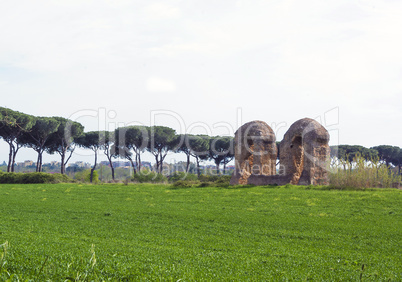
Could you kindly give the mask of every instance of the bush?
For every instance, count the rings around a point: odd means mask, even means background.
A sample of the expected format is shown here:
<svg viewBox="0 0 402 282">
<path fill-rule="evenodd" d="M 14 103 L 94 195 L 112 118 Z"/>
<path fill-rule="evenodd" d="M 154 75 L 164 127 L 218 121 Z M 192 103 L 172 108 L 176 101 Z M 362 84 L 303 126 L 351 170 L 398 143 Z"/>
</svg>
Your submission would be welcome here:
<svg viewBox="0 0 402 282">
<path fill-rule="evenodd" d="M 213 186 L 213 183 L 211 182 L 202 182 L 197 186 L 201 188 L 204 187 L 208 187 Z"/>
<path fill-rule="evenodd" d="M 218 186 L 220 187 L 225 186 L 229 186 L 230 184 L 231 175 L 201 175 L 199 179 L 202 182 L 208 183 L 207 187 L 208 186 Z M 207 186 L 202 186 L 205 187 Z"/>
<path fill-rule="evenodd" d="M 18 173 L 10 172 L 8 173 L 0 173 L 0 183 L 5 184 L 15 184 L 22 183 L 22 180 L 21 173 Z"/>
<path fill-rule="evenodd" d="M 215 182 L 215 184 L 224 185 L 229 185 L 230 183 L 231 176 L 227 175 L 223 175 L 225 176 L 220 176 Z"/>
<path fill-rule="evenodd" d="M 24 183 L 57 183 L 68 182 L 72 182 L 72 180 L 66 175 L 61 174 L 59 173 L 53 174 L 34 172 L 36 173 L 27 173 L 23 174 L 22 179 L 24 179 Z"/>
<path fill-rule="evenodd" d="M 12 172 L 8 173 L 3 173 L 3 171 L 0 175 L 0 183 L 5 184 L 24 184 L 47 183 L 60 183 L 73 182 L 67 175 L 63 175 L 58 173 L 52 174 L 40 172 L 26 173 L 16 173 Z"/>
<path fill-rule="evenodd" d="M 218 175 L 200 175 L 199 180 L 202 182 L 212 182 L 216 181 L 219 177 Z"/>
<path fill-rule="evenodd" d="M 89 183 L 90 181 L 90 177 L 91 169 L 87 169 L 87 170 L 80 171 L 78 172 L 74 175 L 74 179 L 79 180 L 77 181 L 85 182 Z M 97 173 L 96 169 L 93 173 L 93 179 L 92 183 L 97 184 L 99 181 L 98 171 Z"/>
<path fill-rule="evenodd" d="M 167 182 L 167 178 L 163 175 L 149 170 L 146 168 L 143 169 L 132 177 L 132 181 L 140 183 L 163 183 Z"/>
<path fill-rule="evenodd" d="M 171 185 L 174 187 L 179 187 L 188 188 L 196 186 L 201 183 L 198 181 L 183 180 L 179 180 L 175 182 Z"/>
<path fill-rule="evenodd" d="M 187 173 L 183 172 L 177 172 L 170 176 L 169 178 L 169 182 L 175 182 L 180 180 L 197 181 L 198 181 L 198 178 L 196 174 Z"/>
</svg>

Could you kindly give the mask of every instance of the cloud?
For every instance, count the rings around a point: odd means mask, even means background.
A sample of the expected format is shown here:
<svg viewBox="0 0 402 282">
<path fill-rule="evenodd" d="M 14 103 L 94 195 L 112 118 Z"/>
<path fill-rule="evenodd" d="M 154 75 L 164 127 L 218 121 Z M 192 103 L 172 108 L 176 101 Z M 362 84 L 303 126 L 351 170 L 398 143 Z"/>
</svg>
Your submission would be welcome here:
<svg viewBox="0 0 402 282">
<path fill-rule="evenodd" d="M 170 80 L 158 77 L 151 77 L 147 79 L 146 84 L 146 89 L 150 92 L 175 92 L 176 90 L 176 86 L 175 82 Z"/>
<path fill-rule="evenodd" d="M 181 15 L 181 10 L 177 7 L 161 2 L 157 2 L 149 5 L 145 7 L 143 11 L 146 15 L 147 18 L 151 20 L 158 20 L 156 21 L 167 20 L 176 19 L 180 17 Z"/>
</svg>

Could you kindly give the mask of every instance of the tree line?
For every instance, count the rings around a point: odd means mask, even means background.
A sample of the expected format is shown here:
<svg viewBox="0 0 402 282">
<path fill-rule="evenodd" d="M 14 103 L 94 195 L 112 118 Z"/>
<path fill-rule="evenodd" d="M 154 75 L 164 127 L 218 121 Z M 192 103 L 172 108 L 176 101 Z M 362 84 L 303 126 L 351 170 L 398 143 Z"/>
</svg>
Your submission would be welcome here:
<svg viewBox="0 0 402 282">
<path fill-rule="evenodd" d="M 84 126 L 77 122 L 61 117 L 37 117 L 6 108 L 0 106 L 0 136 L 9 146 L 9 153 L 7 171 L 12 173 L 14 169 L 16 156 L 20 148 L 24 147 L 31 148 L 37 152 L 36 172 L 40 172 L 42 168 L 42 156 L 44 152 L 51 154 L 58 153 L 61 159 L 61 174 L 65 174 L 67 164 L 77 146 L 92 150 L 94 154 L 94 164 L 91 169 L 91 177 L 97 165 L 98 152 L 103 152 L 110 164 L 112 171 L 112 176 L 114 180 L 114 168 L 111 161 L 117 157 L 129 160 L 135 174 L 141 170 L 141 156 L 143 152 L 147 151 L 154 155 L 157 173 L 161 173 L 164 160 L 168 152 L 185 153 L 187 160 L 186 172 L 189 172 L 190 157 L 195 157 L 198 175 L 200 175 L 200 161 L 210 160 L 214 162 L 219 174 L 221 164 L 225 173 L 226 166 L 234 157 L 233 137 L 222 136 L 192 135 L 188 134 L 178 135 L 174 129 L 163 126 L 134 126 L 120 127 L 113 131 L 98 131 L 84 132 Z M 352 162 L 358 155 L 369 161 L 375 159 L 382 161 L 388 166 L 393 165 L 401 170 L 402 162 L 402 149 L 396 146 L 383 145 L 367 148 L 357 145 L 340 145 L 331 147 L 331 159 L 342 160 Z"/>
<path fill-rule="evenodd" d="M 61 117 L 37 117 L 6 108 L 0 106 L 0 136 L 9 146 L 9 154 L 7 172 L 13 172 L 14 170 L 16 156 L 20 148 L 25 147 L 34 149 L 37 153 L 36 172 L 42 172 L 42 156 L 44 152 L 51 154 L 58 153 L 61 158 L 61 174 L 65 173 L 67 164 L 77 146 L 92 150 L 94 154 L 94 164 L 91 169 L 91 179 L 97 164 L 98 153 L 102 151 L 108 160 L 112 171 L 112 176 L 114 180 L 114 168 L 112 164 L 112 159 L 118 157 L 126 159 L 131 163 L 135 174 L 141 170 L 141 156 L 143 152 L 147 151 L 154 155 L 157 173 L 162 173 L 163 161 L 169 152 L 184 153 L 187 157 L 187 172 L 189 171 L 190 157 L 196 158 L 198 176 L 200 172 L 200 161 L 211 160 L 215 163 L 219 174 L 221 164 L 225 173 L 226 165 L 234 158 L 233 143 L 233 137 L 219 136 L 212 137 L 205 135 L 192 135 L 188 134 L 178 135 L 174 129 L 163 126 L 134 126 L 120 127 L 113 131 L 96 131 L 84 132 L 84 126 L 77 122 Z"/>
<path fill-rule="evenodd" d="M 0 106 L 0 136 L 9 146 L 9 152 L 7 172 L 14 172 L 15 161 L 18 151 L 23 147 L 31 148 L 37 152 L 36 172 L 42 172 L 42 156 L 45 151 L 50 154 L 58 153 L 61 157 L 61 173 L 64 174 L 67 163 L 71 157 L 75 147 L 74 140 L 83 134 L 84 128 L 80 123 L 72 121 L 62 117 L 38 117 L 15 111 Z"/>
<path fill-rule="evenodd" d="M 401 173 L 402 161 L 402 148 L 395 146 L 385 145 L 381 145 L 368 148 L 358 145 L 340 145 L 336 146 L 331 146 L 331 157 L 332 161 L 340 160 L 345 166 L 346 162 L 352 163 L 358 157 L 362 157 L 365 161 L 372 162 L 376 162 L 378 161 L 385 164 L 388 168 L 391 164 L 392 165 L 398 168 L 399 175 Z"/>
<path fill-rule="evenodd" d="M 112 179 L 114 179 L 114 168 L 112 164 L 112 159 L 119 157 L 128 160 L 131 164 L 134 174 L 138 173 L 141 169 L 141 156 L 143 152 L 148 151 L 155 157 L 156 172 L 161 174 L 165 158 L 169 152 L 184 153 L 187 158 L 186 172 L 188 172 L 190 167 L 190 156 L 196 159 L 198 177 L 200 174 L 200 161 L 207 160 L 213 160 L 220 174 L 220 165 L 222 165 L 225 174 L 226 165 L 234 158 L 233 147 L 233 137 L 228 137 L 218 136 L 212 137 L 205 135 L 177 135 L 174 129 L 163 126 L 129 126 L 127 127 L 121 127 L 112 132 L 104 131 L 93 131 L 85 133 L 75 139 L 75 143 L 82 147 L 92 150 L 94 154 L 94 164 L 91 169 L 91 180 L 97 164 L 97 158 L 99 151 L 103 152 L 109 162 L 112 174 Z"/>
</svg>

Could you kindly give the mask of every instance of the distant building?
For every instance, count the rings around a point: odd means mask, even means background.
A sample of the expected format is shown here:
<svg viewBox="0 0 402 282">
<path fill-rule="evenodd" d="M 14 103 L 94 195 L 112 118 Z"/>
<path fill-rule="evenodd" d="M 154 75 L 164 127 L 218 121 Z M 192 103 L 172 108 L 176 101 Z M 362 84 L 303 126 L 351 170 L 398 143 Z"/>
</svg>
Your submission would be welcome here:
<svg viewBox="0 0 402 282">
<path fill-rule="evenodd" d="M 36 164 L 34 162 L 30 160 L 26 160 L 22 165 L 24 167 L 32 166 Z"/>
<path fill-rule="evenodd" d="M 130 167 L 130 162 L 128 161 L 115 161 L 114 163 L 113 161 L 113 166 L 114 168 L 121 167 Z"/>
<path fill-rule="evenodd" d="M 86 162 L 80 161 L 78 161 L 74 163 L 71 163 L 67 166 L 72 167 L 87 168 L 91 167 L 91 164 Z"/>
</svg>

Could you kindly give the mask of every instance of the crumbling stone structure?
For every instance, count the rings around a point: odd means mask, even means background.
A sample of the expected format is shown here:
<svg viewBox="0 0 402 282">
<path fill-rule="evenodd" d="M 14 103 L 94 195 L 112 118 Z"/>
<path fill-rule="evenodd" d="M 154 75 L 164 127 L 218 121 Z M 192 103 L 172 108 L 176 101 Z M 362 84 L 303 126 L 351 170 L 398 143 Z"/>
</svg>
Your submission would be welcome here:
<svg viewBox="0 0 402 282">
<path fill-rule="evenodd" d="M 275 135 L 271 128 L 265 123 L 260 121 L 256 121 L 248 123 L 239 128 L 235 135 L 235 164 L 236 168 L 231 179 L 231 184 L 246 184 L 263 185 L 274 184 L 283 185 L 288 183 L 296 185 L 325 185 L 329 184 L 328 177 L 328 169 L 330 153 L 328 131 L 320 124 L 313 119 L 305 118 L 295 122 L 285 134 L 283 139 L 280 144 L 280 166 L 279 173 L 276 175 L 276 168 L 277 150 L 275 142 Z"/>
<path fill-rule="evenodd" d="M 280 166 L 281 164 L 280 174 L 291 176 L 289 184 L 295 184 L 306 185 L 310 184 L 315 185 L 328 185 L 328 169 L 330 154 L 330 149 L 328 144 L 329 140 L 329 133 L 323 126 L 313 119 L 305 118 L 295 122 L 285 134 L 283 139 L 280 144 Z"/>
<path fill-rule="evenodd" d="M 236 172 L 232 178 L 230 183 L 237 184 L 248 184 L 248 178 L 252 175 L 263 175 L 267 176 L 276 174 L 276 167 L 277 149 L 275 141 L 276 141 L 275 135 L 271 127 L 262 121 L 255 121 L 244 124 L 236 131 L 234 140 L 235 152 L 235 168 Z"/>
</svg>

